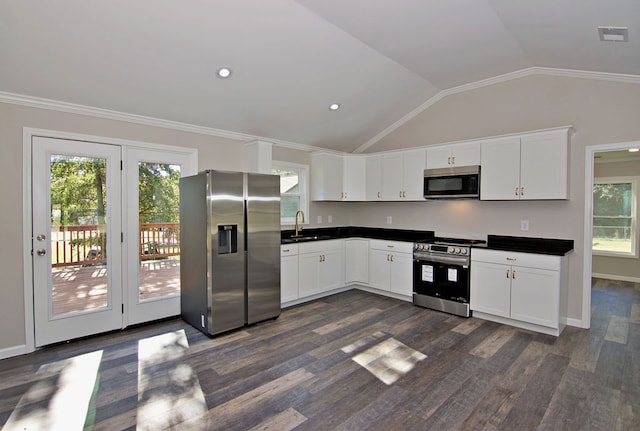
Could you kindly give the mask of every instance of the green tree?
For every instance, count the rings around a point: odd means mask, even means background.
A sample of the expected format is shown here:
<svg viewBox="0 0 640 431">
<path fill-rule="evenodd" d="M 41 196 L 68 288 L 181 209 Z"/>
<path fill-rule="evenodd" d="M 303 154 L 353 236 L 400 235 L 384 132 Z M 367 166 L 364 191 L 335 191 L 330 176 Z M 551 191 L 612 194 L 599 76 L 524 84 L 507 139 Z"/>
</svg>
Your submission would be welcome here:
<svg viewBox="0 0 640 431">
<path fill-rule="evenodd" d="M 139 219 L 141 223 L 162 222 L 179 222 L 179 185 L 180 171 L 178 166 L 168 164 L 139 162 Z"/>
<path fill-rule="evenodd" d="M 50 164 L 51 192 L 51 207 L 60 210 L 59 225 L 104 224 L 106 209 L 106 191 L 105 187 L 106 175 L 106 161 L 102 159 L 53 155 Z"/>
</svg>

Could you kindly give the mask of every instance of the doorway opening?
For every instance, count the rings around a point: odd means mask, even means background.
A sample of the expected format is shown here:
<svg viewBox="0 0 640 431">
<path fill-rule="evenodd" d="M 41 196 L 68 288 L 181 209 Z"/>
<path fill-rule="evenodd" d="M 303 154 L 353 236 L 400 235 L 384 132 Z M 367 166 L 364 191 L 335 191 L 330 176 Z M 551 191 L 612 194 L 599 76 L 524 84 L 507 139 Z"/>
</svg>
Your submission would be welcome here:
<svg viewBox="0 0 640 431">
<path fill-rule="evenodd" d="M 637 222 L 640 180 L 640 151 L 631 151 L 640 147 L 640 141 L 634 141 L 614 144 L 599 145 L 587 147 L 585 153 L 585 213 L 583 283 L 582 327 L 587 328 L 591 327 L 593 287 L 605 286 L 609 289 L 621 283 L 631 284 L 640 282 L 640 277 L 629 268 L 638 268 L 640 241 Z"/>
</svg>

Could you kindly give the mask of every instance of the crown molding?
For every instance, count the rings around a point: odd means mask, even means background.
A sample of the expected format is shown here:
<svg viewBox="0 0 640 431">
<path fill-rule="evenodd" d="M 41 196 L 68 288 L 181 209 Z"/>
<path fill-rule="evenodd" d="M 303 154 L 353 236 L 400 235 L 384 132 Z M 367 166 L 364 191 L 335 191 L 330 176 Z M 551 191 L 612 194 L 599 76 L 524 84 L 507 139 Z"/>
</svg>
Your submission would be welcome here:
<svg viewBox="0 0 640 431">
<path fill-rule="evenodd" d="M 224 138 L 240 141 L 246 143 L 257 140 L 270 142 L 276 146 L 310 152 L 324 150 L 323 148 L 319 147 L 254 135 L 201 126 L 168 120 L 100 108 L 43 98 L 0 91 L 0 103 L 4 103 L 24 106 L 95 117 L 169 129 L 174 130 Z"/>
<path fill-rule="evenodd" d="M 621 74 L 565 69 L 561 69 L 541 67 L 531 67 L 478 81 L 443 90 L 437 93 L 425 102 L 373 137 L 352 152 L 357 153 L 362 153 L 389 134 L 444 98 L 453 95 L 525 77 L 538 75 L 601 80 L 626 83 L 640 84 L 640 75 Z"/>
</svg>

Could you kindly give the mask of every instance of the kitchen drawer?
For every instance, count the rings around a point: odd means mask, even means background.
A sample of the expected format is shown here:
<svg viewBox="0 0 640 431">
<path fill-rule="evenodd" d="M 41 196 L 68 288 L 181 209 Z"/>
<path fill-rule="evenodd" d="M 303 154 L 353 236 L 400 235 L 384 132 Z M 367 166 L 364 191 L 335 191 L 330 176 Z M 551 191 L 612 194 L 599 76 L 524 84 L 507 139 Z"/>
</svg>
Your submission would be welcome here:
<svg viewBox="0 0 640 431">
<path fill-rule="evenodd" d="M 495 250 L 472 248 L 471 253 L 471 258 L 472 262 L 477 261 L 498 264 L 552 270 L 559 271 L 561 266 L 561 258 L 557 256 L 530 253 L 514 252 Z"/>
<path fill-rule="evenodd" d="M 375 240 L 371 239 L 370 242 L 370 249 L 383 250 L 388 252 L 409 253 L 413 253 L 413 243 L 411 242 L 394 241 L 380 240 Z"/>
<path fill-rule="evenodd" d="M 281 255 L 282 257 L 287 256 L 297 255 L 298 253 L 298 244 L 284 244 L 286 245 L 281 245 Z"/>
</svg>

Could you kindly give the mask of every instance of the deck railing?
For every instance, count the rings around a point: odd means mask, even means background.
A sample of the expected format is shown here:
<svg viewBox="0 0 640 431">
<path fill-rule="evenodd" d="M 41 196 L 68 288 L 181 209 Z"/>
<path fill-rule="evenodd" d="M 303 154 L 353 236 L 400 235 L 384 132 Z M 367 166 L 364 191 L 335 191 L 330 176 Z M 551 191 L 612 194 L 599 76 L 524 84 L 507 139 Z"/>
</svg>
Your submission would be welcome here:
<svg viewBox="0 0 640 431">
<path fill-rule="evenodd" d="M 52 263 L 54 267 L 77 265 L 91 265 L 105 263 L 107 259 L 106 252 L 106 232 L 105 225 L 87 225 L 77 226 L 60 226 L 57 231 L 52 229 L 51 249 Z M 138 243 L 139 257 L 140 261 L 178 256 L 180 254 L 179 223 L 139 223 Z"/>
</svg>

